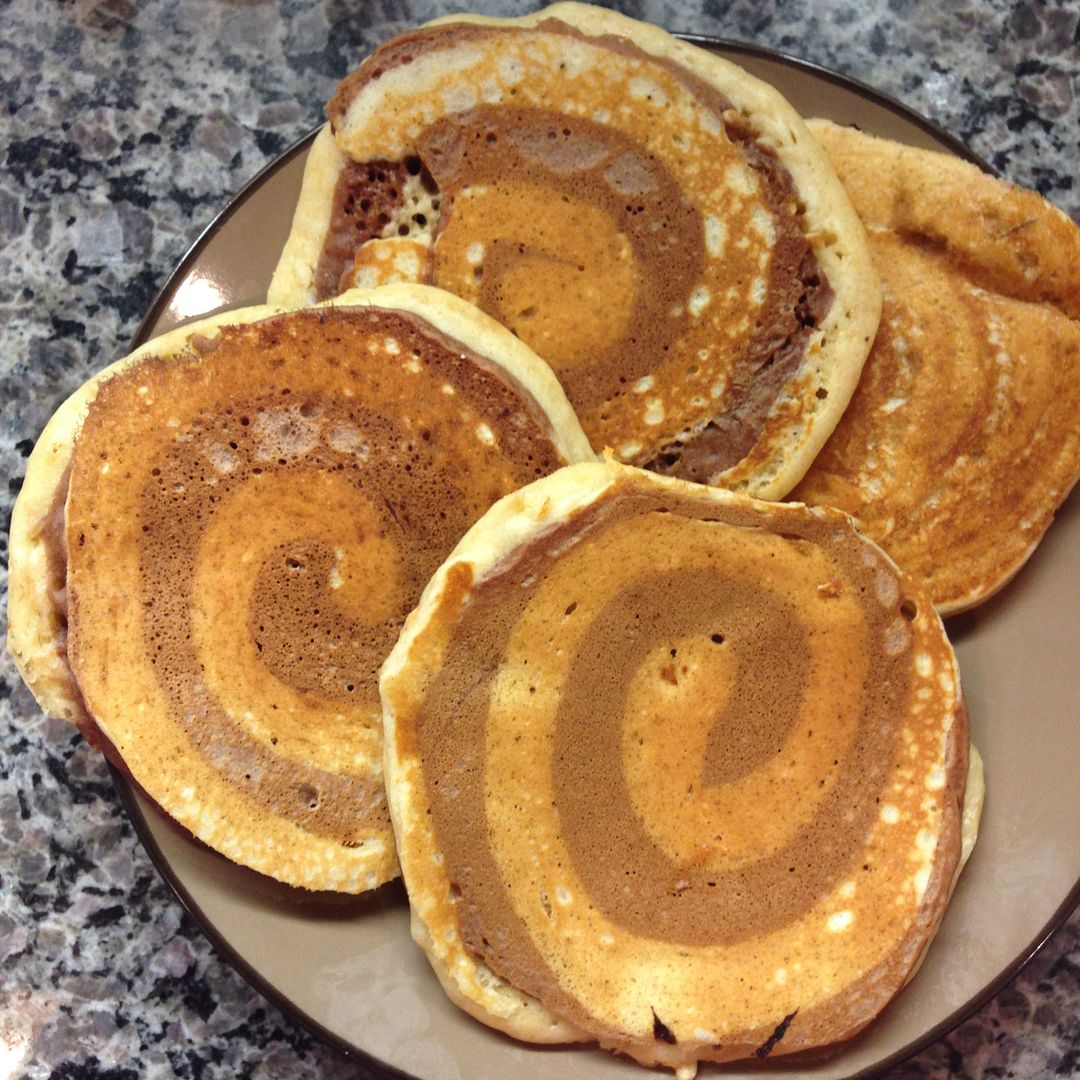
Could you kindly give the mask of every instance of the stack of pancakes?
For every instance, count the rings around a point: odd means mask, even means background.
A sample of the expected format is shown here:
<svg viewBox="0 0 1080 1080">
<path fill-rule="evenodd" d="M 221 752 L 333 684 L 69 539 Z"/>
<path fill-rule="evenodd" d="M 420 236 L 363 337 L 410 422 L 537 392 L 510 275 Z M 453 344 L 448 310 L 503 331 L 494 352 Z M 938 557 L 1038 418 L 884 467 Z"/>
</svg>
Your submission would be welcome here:
<svg viewBox="0 0 1080 1080">
<path fill-rule="evenodd" d="M 417 937 L 452 1000 L 484 1022 L 530 1042 L 590 1041 L 689 1076 L 699 1062 L 789 1053 L 846 1039 L 870 1021 L 912 975 L 935 932 L 976 832 L 982 788 L 955 661 L 940 616 L 981 602 L 1016 574 L 1080 473 L 1080 233 L 1044 202 L 953 160 L 801 118 L 769 86 L 657 29 L 581 4 L 560 4 L 519 20 L 444 19 L 387 43 L 341 84 L 311 150 L 292 230 L 264 307 L 220 315 L 158 338 L 88 383 L 55 414 L 35 450 L 12 522 L 10 648 L 44 710 L 73 720 L 175 820 L 227 857 L 300 888 L 361 892 L 403 872 Z"/>
</svg>

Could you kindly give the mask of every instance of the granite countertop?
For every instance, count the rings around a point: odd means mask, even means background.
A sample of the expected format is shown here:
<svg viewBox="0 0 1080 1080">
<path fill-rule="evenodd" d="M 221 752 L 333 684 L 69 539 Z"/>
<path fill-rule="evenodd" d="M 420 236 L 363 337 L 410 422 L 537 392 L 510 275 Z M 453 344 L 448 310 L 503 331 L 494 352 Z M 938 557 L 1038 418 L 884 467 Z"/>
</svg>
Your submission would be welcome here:
<svg viewBox="0 0 1080 1080">
<path fill-rule="evenodd" d="M 3 5 L 4 170 L 0 179 L 0 300 L 4 347 L 0 359 L 0 457 L 5 475 L 1 589 L 6 596 L 7 523 L 32 445 L 55 406 L 92 373 L 124 352 L 139 320 L 176 262 L 213 216 L 264 164 L 316 124 L 336 81 L 378 42 L 409 26 L 460 6 L 404 0 L 349 5 L 338 0 L 57 0 L 13 0 Z M 102 758 L 68 724 L 43 718 L 5 651 L 0 671 L 0 1076 L 333 1078 L 357 1075 L 358 1067 L 319 1043 L 259 995 L 218 955 L 155 872 L 127 820 Z M 714 34 L 779 48 L 861 78 L 933 118 L 1013 179 L 1037 188 L 1080 222 L 1080 91 L 1080 0 L 1045 5 L 1031 0 L 868 0 L 864 3 L 626 0 L 618 8 L 672 29 Z M 954 1032 L 889 1074 L 893 1077 L 1032 1077 L 1080 1075 L 1080 918 L 1074 915 L 1025 971 Z M 496 14 L 520 14 L 527 5 L 486 1 L 472 8 Z"/>
</svg>

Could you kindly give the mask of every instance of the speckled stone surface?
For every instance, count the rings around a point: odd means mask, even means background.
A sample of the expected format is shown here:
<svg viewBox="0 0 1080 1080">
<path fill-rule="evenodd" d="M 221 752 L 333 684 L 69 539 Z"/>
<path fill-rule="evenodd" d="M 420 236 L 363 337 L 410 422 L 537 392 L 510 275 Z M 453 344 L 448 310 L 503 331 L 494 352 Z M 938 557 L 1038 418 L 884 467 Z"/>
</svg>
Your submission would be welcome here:
<svg viewBox="0 0 1080 1080">
<path fill-rule="evenodd" d="M 124 352 L 139 319 L 184 251 L 219 209 L 260 167 L 316 123 L 335 82 L 375 44 L 410 25 L 457 8 L 443 3 L 276 0 L 12 0 L 0 4 L 0 82 L 3 88 L 0 193 L 0 459 L 4 476 L 1 590 L 6 594 L 7 522 L 34 439 L 57 404 L 92 372 Z M 0 1076 L 337 1078 L 360 1075 L 358 1067 L 317 1042 L 256 993 L 214 951 L 156 874 L 126 819 L 102 759 L 67 724 L 43 718 L 5 652 L 0 672 Z M 616 6 L 675 30 L 714 34 L 781 48 L 875 84 L 930 116 L 1020 183 L 1035 186 L 1080 222 L 1080 0 L 1044 4 L 1023 0 L 867 0 L 863 2 L 629 2 Z M 1024 972 L 955 1032 L 888 1074 L 892 1077 L 1032 1077 L 1080 1075 L 1080 919 L 1074 916 Z M 520 14 L 527 5 L 486 2 L 472 8 L 498 14 Z"/>
</svg>

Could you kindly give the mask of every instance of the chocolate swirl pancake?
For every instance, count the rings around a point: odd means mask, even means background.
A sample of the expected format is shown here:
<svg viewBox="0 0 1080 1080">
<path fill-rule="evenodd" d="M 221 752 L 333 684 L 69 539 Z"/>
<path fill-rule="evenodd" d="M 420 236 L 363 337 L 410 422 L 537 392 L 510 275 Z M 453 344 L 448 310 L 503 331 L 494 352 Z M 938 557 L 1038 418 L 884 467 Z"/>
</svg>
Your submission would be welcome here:
<svg viewBox="0 0 1080 1080">
<path fill-rule="evenodd" d="M 530 1041 L 590 1039 L 649 1063 L 691 1071 L 695 1063 L 792 1052 L 846 1038 L 872 1019 L 911 974 L 938 926 L 959 864 L 969 734 L 954 655 L 926 593 L 836 511 L 766 503 L 609 463 L 571 466 L 501 501 L 473 528 L 431 581 L 382 672 L 387 790 L 417 937 L 454 1001 L 487 1023 Z"/>
<path fill-rule="evenodd" d="M 345 294 L 334 306 L 284 313 L 258 307 L 204 321 L 151 342 L 88 386 L 62 408 L 35 449 L 13 527 L 11 647 L 28 683 L 48 712 L 77 720 L 164 810 L 201 840 L 235 861 L 296 886 L 358 893 L 398 874 L 381 775 L 381 714 L 376 675 L 426 580 L 470 525 L 501 495 L 591 452 L 551 371 L 503 328 L 452 296 L 416 285 Z"/>
<path fill-rule="evenodd" d="M 884 287 L 883 319 L 859 385 L 842 420 L 792 497 L 807 503 L 839 507 L 857 517 L 864 531 L 928 586 L 939 612 L 950 614 L 973 607 L 1004 587 L 1031 555 L 1080 475 L 1080 227 L 1038 195 L 981 173 L 975 166 L 942 154 L 906 147 L 824 121 L 811 121 L 863 219 Z"/>
<path fill-rule="evenodd" d="M 523 18 L 500 20 L 453 16 L 387 42 L 342 82 L 328 107 L 330 122 L 312 146 L 293 228 L 268 294 L 272 302 L 308 303 L 350 284 L 402 279 L 427 281 L 458 294 L 501 321 L 553 366 L 595 447 L 610 447 L 617 459 L 681 477 L 779 498 L 798 480 L 839 418 L 851 394 L 877 324 L 880 299 L 861 228 L 823 153 L 787 101 L 737 67 L 650 26 L 584 4 L 559 4 Z"/>
</svg>

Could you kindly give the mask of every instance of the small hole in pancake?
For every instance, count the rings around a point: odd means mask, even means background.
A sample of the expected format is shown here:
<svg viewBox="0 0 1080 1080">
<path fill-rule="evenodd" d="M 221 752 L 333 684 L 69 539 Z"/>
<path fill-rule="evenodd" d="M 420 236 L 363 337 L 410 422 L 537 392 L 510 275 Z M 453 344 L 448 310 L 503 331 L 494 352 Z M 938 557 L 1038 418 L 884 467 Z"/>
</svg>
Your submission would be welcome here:
<svg viewBox="0 0 1080 1080">
<path fill-rule="evenodd" d="M 573 614 L 577 607 L 577 601 L 573 601 L 565 610 L 564 615 L 569 616 Z"/>
<path fill-rule="evenodd" d="M 450 898 L 455 901 L 461 897 L 462 893 L 460 888 L 457 884 L 452 882 L 449 887 Z"/>
<path fill-rule="evenodd" d="M 720 645 L 724 644 L 725 640 L 724 634 L 719 633 L 715 633 L 711 635 L 711 641 L 716 644 Z"/>
<path fill-rule="evenodd" d="M 408 156 L 405 161 L 406 167 L 409 174 L 414 176 L 419 174 L 422 167 L 422 163 L 418 156 Z"/>
<path fill-rule="evenodd" d="M 497 135 L 493 132 L 488 132 L 486 136 L 486 142 L 489 144 L 495 144 L 497 141 Z"/>
<path fill-rule="evenodd" d="M 901 604 L 900 609 L 900 613 L 906 620 L 911 621 L 915 619 L 918 613 L 917 605 L 911 599 L 905 599 Z"/>
<path fill-rule="evenodd" d="M 313 402 L 306 402 L 301 406 L 299 411 L 301 416 L 305 418 L 310 418 L 319 416 L 321 412 L 321 407 L 317 404 Z M 230 444 L 235 449 L 235 444 Z"/>
<path fill-rule="evenodd" d="M 299 560 L 289 556 L 286 560 L 287 567 L 292 570 L 300 570 L 304 569 L 304 564 Z"/>
<path fill-rule="evenodd" d="M 816 397 L 820 400 L 825 400 L 828 396 L 828 390 L 821 386 L 816 392 Z"/>
<path fill-rule="evenodd" d="M 319 791 L 311 785 L 305 784 L 298 789 L 298 797 L 301 805 L 313 810 L 318 806 L 319 800 Z"/>
</svg>

